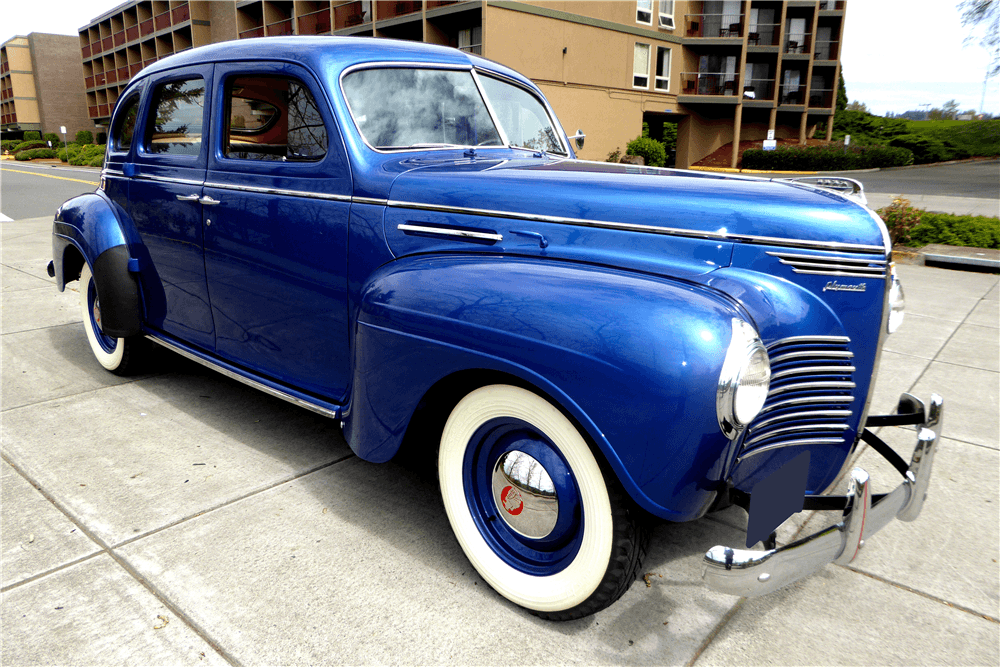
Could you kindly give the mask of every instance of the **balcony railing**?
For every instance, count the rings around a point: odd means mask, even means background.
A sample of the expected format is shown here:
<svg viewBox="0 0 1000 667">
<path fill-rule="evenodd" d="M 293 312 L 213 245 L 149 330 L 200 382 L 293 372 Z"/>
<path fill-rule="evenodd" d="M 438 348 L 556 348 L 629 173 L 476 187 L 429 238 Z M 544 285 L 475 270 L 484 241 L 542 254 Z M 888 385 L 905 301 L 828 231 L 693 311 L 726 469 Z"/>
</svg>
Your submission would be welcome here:
<svg viewBox="0 0 1000 667">
<path fill-rule="evenodd" d="M 88 106 L 88 114 L 90 118 L 95 118 L 99 117 L 99 109 L 98 105 Z"/>
<path fill-rule="evenodd" d="M 124 30 L 114 34 L 113 37 L 114 46 L 118 46 L 123 45 L 126 41 L 126 36 Z"/>
<path fill-rule="evenodd" d="M 126 42 L 135 41 L 139 36 L 139 25 L 128 27 L 125 31 L 126 37 Z"/>
<path fill-rule="evenodd" d="M 190 17 L 189 6 L 186 2 L 185 4 L 174 8 L 171 12 L 173 25 L 177 25 L 182 22 L 189 20 Z"/>
<path fill-rule="evenodd" d="M 81 49 L 83 58 L 89 58 L 91 54 L 91 47 L 88 43 L 88 45 L 82 47 Z"/>
<path fill-rule="evenodd" d="M 92 55 L 96 55 L 102 53 L 102 45 L 100 40 L 99 40 L 91 44 Z"/>
<path fill-rule="evenodd" d="M 141 62 L 139 63 L 129 64 L 129 77 L 132 78 L 143 68 L 143 64 Z"/>
<path fill-rule="evenodd" d="M 117 71 L 113 69 L 108 71 L 104 74 L 106 82 L 109 83 L 117 83 Z"/>
<path fill-rule="evenodd" d="M 313 35 L 326 33 L 331 31 L 330 12 L 329 7 L 324 9 L 297 17 L 299 34 L 306 35 Z"/>
<path fill-rule="evenodd" d="M 271 36 L 293 35 L 292 22 L 291 18 L 285 20 L 269 24 L 267 27 L 267 34 Z"/>
<path fill-rule="evenodd" d="M 806 89 L 806 85 L 792 86 L 788 86 L 782 85 L 780 89 L 779 104 L 784 105 L 803 105 L 805 96 Z"/>
<path fill-rule="evenodd" d="M 167 28 L 171 25 L 171 18 L 169 10 L 154 17 L 154 24 L 157 31 Z"/>
<path fill-rule="evenodd" d="M 338 30 L 371 22 L 371 12 L 365 13 L 363 10 L 363 3 L 360 0 L 347 3 L 334 7 L 334 29 Z"/>
<path fill-rule="evenodd" d="M 95 77 L 93 76 L 89 76 L 85 77 L 85 87 L 88 89 L 93 88 L 95 85 Z"/>
<path fill-rule="evenodd" d="M 109 36 L 101 40 L 102 51 L 109 51 L 113 49 L 113 38 Z"/>
<path fill-rule="evenodd" d="M 428 10 L 435 8 L 454 4 L 460 0 L 428 0 L 427 5 Z"/>
<path fill-rule="evenodd" d="M 95 86 L 101 86 L 106 84 L 106 77 L 104 73 L 95 75 Z"/>
<path fill-rule="evenodd" d="M 744 14 L 685 14 L 686 33 L 688 37 L 721 38 L 739 38 L 743 36 L 742 29 Z"/>
<path fill-rule="evenodd" d="M 810 90 L 809 97 L 809 107 L 816 108 L 830 108 L 834 106 L 834 98 L 832 89 L 820 89 L 814 88 Z"/>
<path fill-rule="evenodd" d="M 740 79 L 739 73 L 713 72 L 681 72 L 682 94 L 691 95 L 735 96 Z"/>
<path fill-rule="evenodd" d="M 102 104 L 98 105 L 98 109 L 99 117 L 104 117 L 109 116 L 109 104 Z"/>
<path fill-rule="evenodd" d="M 748 46 L 778 46 L 780 35 L 780 24 L 751 24 L 747 30 L 747 40 Z"/>
<path fill-rule="evenodd" d="M 421 7 L 421 2 L 397 2 L 379 1 L 377 4 L 377 14 L 379 20 L 387 19 L 414 13 L 420 11 Z"/>
<path fill-rule="evenodd" d="M 742 96 L 745 101 L 766 101 L 773 100 L 775 79 L 744 79 L 743 86 Z"/>
<path fill-rule="evenodd" d="M 784 53 L 789 54 L 806 54 L 810 53 L 811 33 L 798 33 L 796 34 L 786 35 L 784 49 Z"/>
<path fill-rule="evenodd" d="M 119 82 L 125 82 L 130 78 L 128 66 L 124 66 L 117 69 L 117 77 Z"/>
<path fill-rule="evenodd" d="M 837 41 L 817 40 L 815 48 L 815 59 L 833 61 L 839 59 L 839 42 Z"/>
<path fill-rule="evenodd" d="M 243 31 L 239 33 L 239 38 L 242 39 L 260 37 L 264 37 L 264 27 L 260 26 Z"/>
<path fill-rule="evenodd" d="M 151 18 L 140 23 L 140 35 L 145 36 L 154 33 L 154 20 Z"/>
</svg>

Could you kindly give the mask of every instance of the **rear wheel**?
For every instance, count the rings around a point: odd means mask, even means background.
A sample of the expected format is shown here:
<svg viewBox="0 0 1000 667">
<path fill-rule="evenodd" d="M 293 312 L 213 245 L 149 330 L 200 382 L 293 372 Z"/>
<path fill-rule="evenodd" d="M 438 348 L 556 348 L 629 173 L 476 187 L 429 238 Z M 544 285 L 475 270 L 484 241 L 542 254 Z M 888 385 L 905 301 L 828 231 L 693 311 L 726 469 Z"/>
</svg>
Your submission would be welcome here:
<svg viewBox="0 0 1000 667">
<path fill-rule="evenodd" d="M 93 353 L 99 362 L 104 368 L 117 375 L 128 375 L 134 373 L 143 359 L 148 343 L 142 336 L 123 338 L 112 337 L 105 334 L 101 326 L 101 312 L 100 301 L 90 266 L 85 263 L 80 274 L 81 314 L 89 343 Z"/>
<path fill-rule="evenodd" d="M 439 476 L 445 508 L 460 545 L 481 576 L 503 596 L 543 617 L 558 620 L 580 618 L 604 608 L 620 597 L 635 579 L 648 544 L 648 535 L 638 512 L 611 474 L 605 474 L 586 441 L 569 419 L 543 398 L 525 389 L 504 385 L 494 385 L 474 390 L 458 403 L 445 425 L 439 455 Z"/>
</svg>

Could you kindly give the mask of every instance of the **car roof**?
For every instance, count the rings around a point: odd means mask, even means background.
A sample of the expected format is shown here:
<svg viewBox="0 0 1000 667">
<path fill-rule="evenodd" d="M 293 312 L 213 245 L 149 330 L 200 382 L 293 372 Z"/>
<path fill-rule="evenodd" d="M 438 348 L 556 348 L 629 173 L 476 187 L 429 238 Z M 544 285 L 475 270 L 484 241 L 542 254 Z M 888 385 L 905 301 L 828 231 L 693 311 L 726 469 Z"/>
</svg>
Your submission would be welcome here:
<svg viewBox="0 0 1000 667">
<path fill-rule="evenodd" d="M 139 78 L 144 78 L 162 71 L 184 66 L 231 61 L 274 60 L 298 62 L 317 72 L 339 72 L 353 65 L 378 62 L 397 62 L 453 65 L 466 68 L 472 66 L 497 72 L 534 87 L 529 80 L 509 68 L 481 57 L 450 47 L 405 40 L 363 37 L 319 36 L 283 36 L 245 39 L 216 43 L 188 50 L 162 59 L 142 70 Z"/>
</svg>

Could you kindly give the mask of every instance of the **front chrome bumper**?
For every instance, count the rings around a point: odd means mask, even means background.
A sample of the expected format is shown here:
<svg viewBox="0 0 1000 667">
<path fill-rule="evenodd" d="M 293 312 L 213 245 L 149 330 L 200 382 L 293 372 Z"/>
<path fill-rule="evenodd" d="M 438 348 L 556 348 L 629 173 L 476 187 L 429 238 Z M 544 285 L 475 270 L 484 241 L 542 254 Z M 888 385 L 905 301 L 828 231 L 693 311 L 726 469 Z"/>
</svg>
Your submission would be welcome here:
<svg viewBox="0 0 1000 667">
<path fill-rule="evenodd" d="M 757 551 L 715 546 L 706 553 L 703 577 L 707 586 L 716 591 L 736 595 L 752 597 L 764 595 L 812 574 L 832 562 L 844 565 L 854 560 L 865 541 L 895 518 L 905 521 L 914 521 L 919 514 L 926 496 L 936 445 L 941 429 L 943 413 L 943 400 L 933 393 L 929 407 L 909 394 L 902 394 L 898 412 L 921 415 L 911 422 L 917 425 L 917 444 L 903 481 L 896 489 L 873 502 L 869 474 L 857 466 L 851 471 L 846 508 L 841 522 L 824 530 L 779 548 Z M 871 426 L 878 422 L 895 423 L 892 417 L 880 418 L 871 417 L 868 422 Z"/>
</svg>

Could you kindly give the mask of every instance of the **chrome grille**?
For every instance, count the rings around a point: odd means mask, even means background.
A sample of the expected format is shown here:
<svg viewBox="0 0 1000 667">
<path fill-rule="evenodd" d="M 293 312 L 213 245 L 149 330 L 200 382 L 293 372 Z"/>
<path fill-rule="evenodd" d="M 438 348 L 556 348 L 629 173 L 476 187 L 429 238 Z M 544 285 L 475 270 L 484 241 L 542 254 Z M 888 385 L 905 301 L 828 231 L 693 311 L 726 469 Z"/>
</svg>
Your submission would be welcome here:
<svg viewBox="0 0 1000 667">
<path fill-rule="evenodd" d="M 748 428 L 738 460 L 783 447 L 818 445 L 841 445 L 850 429 L 850 419 L 855 410 L 853 353 L 849 350 L 850 338 L 842 336 L 797 336 L 776 341 L 767 346 L 772 372 L 769 393 L 761 412 Z"/>
<path fill-rule="evenodd" d="M 803 274 L 856 277 L 873 278 L 885 278 L 887 259 L 859 259 L 825 255 L 815 255 L 768 251 L 768 255 L 778 258 L 782 264 L 790 266 L 793 272 Z"/>
</svg>

